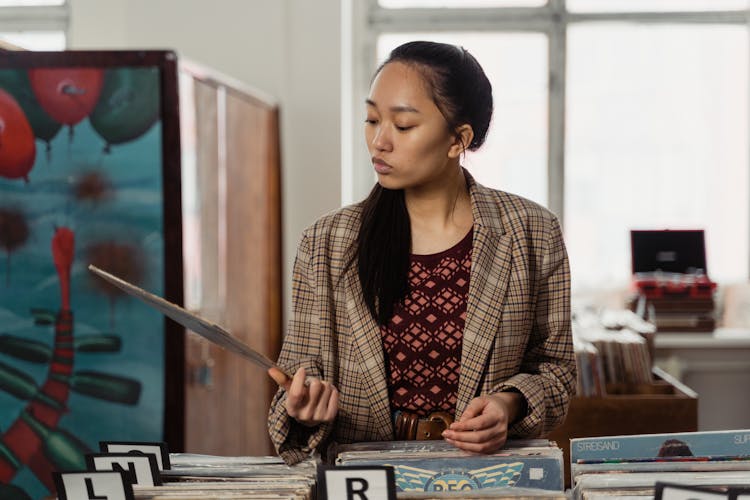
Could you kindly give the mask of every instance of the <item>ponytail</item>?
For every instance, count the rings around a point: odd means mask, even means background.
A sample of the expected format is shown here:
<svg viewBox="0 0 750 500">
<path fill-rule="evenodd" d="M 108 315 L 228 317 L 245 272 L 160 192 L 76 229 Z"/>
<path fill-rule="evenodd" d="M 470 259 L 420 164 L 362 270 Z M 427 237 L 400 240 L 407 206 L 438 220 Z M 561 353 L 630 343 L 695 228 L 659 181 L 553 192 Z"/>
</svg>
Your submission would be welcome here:
<svg viewBox="0 0 750 500">
<path fill-rule="evenodd" d="M 357 241 L 358 273 L 362 287 L 364 302 L 379 325 L 386 325 L 393 315 L 394 305 L 405 297 L 408 290 L 408 275 L 410 263 L 411 234 L 410 221 L 406 207 L 403 190 L 388 190 L 377 183 L 363 203 L 362 219 Z"/>
</svg>

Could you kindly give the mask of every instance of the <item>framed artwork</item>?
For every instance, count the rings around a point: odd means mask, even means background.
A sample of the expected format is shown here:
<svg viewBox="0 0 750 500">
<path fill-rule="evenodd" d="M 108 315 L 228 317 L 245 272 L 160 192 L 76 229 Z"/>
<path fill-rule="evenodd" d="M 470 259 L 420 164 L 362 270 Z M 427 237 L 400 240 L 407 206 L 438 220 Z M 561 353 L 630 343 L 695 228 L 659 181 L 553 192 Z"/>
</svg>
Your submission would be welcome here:
<svg viewBox="0 0 750 500">
<path fill-rule="evenodd" d="M 181 187 L 176 55 L 168 51 L 74 52 L 0 52 L 0 325 L 0 498 L 42 498 L 54 491 L 52 472 L 86 469 L 84 454 L 98 450 L 98 441 L 166 441 L 174 452 L 182 449 L 184 394 L 184 338 L 179 327 L 144 305 L 121 294 L 86 270 L 90 262 L 181 305 L 182 299 Z"/>
</svg>

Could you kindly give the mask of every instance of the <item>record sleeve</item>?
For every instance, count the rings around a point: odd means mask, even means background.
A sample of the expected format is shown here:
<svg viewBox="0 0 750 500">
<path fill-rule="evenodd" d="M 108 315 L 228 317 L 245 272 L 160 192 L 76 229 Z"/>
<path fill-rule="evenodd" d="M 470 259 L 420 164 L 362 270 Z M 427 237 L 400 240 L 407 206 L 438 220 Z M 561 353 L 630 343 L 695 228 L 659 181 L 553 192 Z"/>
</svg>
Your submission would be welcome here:
<svg viewBox="0 0 750 500">
<path fill-rule="evenodd" d="M 486 488 L 511 487 L 531 488 L 555 491 L 563 491 L 563 466 L 562 451 L 547 440 L 511 441 L 495 454 L 476 454 L 463 451 L 444 441 L 404 441 L 360 443 L 338 447 L 336 465 L 388 465 L 394 468 L 397 490 L 403 492 L 435 492 L 459 490 L 478 490 Z M 529 444 L 536 446 L 522 446 Z"/>
<path fill-rule="evenodd" d="M 750 429 L 738 430 L 712 431 L 697 432 L 596 437 L 571 439 L 571 462 L 576 463 L 592 460 L 629 459 L 638 459 L 671 456 L 750 456 Z"/>
</svg>

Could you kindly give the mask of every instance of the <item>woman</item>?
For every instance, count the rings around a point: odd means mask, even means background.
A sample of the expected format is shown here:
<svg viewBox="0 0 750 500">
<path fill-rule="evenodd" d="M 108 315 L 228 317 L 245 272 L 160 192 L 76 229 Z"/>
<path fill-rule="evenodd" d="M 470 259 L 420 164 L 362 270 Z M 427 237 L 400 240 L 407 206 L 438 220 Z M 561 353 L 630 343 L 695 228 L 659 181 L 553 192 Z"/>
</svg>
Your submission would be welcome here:
<svg viewBox="0 0 750 500">
<path fill-rule="evenodd" d="M 303 233 L 293 273 L 293 312 L 278 364 L 294 376 L 290 379 L 275 369 L 268 372 L 282 386 L 272 402 L 268 426 L 273 443 L 287 464 L 297 462 L 333 440 L 340 443 L 400 439 L 443 438 L 463 450 L 488 453 L 501 449 L 508 436 L 529 437 L 541 435 L 563 421 L 576 380 L 570 326 L 568 262 L 558 221 L 548 210 L 526 199 L 479 185 L 459 164 L 463 153 L 483 145 L 492 112 L 491 86 L 477 60 L 462 48 L 430 42 L 411 42 L 396 48 L 375 74 L 366 104 L 365 135 L 378 182 L 366 200 L 324 216 Z"/>
</svg>

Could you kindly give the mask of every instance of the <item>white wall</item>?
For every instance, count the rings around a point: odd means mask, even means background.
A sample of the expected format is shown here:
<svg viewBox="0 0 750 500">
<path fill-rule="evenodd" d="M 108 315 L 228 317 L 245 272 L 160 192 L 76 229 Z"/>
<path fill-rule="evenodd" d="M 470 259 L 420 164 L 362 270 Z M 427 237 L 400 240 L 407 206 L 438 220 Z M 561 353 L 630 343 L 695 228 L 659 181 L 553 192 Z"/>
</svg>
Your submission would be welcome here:
<svg viewBox="0 0 750 500">
<path fill-rule="evenodd" d="M 178 54 L 224 73 L 277 98 L 281 104 L 282 138 L 285 303 L 288 311 L 291 267 L 301 231 L 319 216 L 339 206 L 341 197 L 340 153 L 341 149 L 341 37 L 340 33 L 341 13 L 340 0 L 71 0 L 68 45 L 70 49 L 120 49 L 143 48 L 175 50 Z"/>
</svg>

